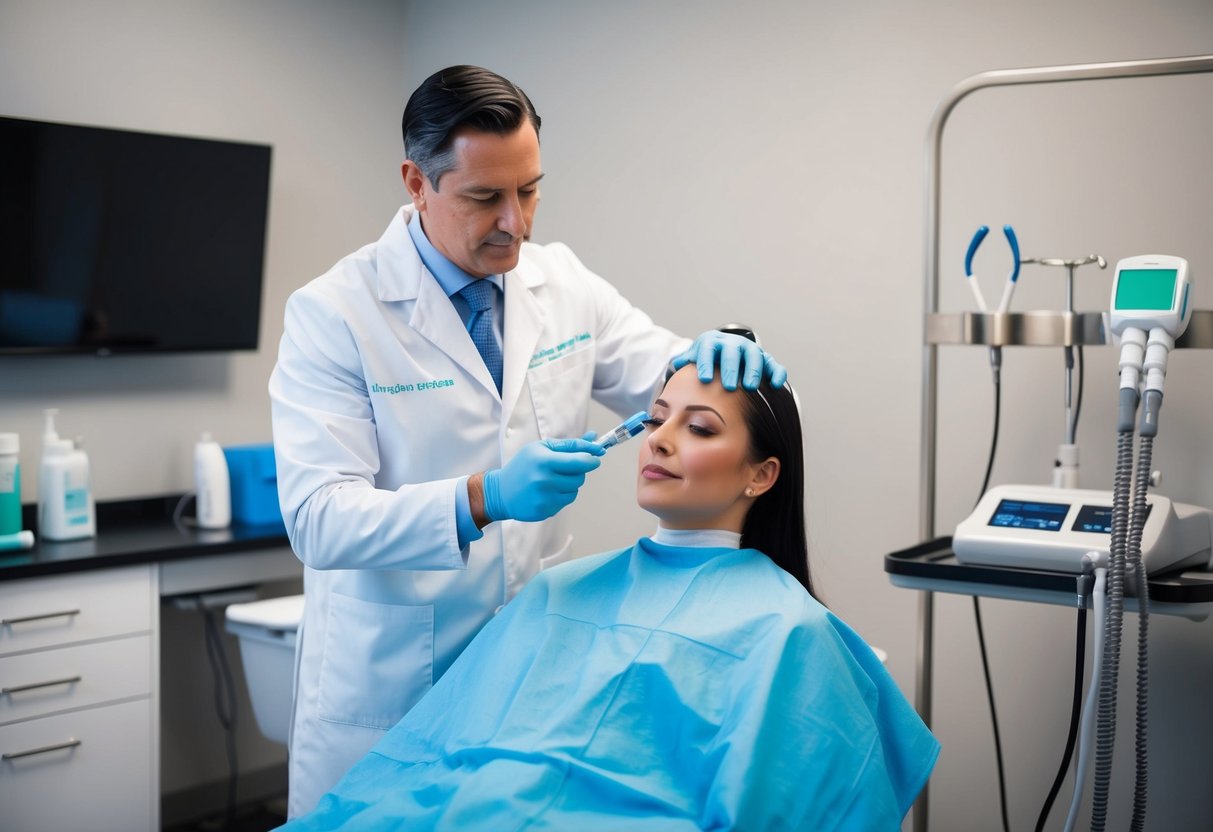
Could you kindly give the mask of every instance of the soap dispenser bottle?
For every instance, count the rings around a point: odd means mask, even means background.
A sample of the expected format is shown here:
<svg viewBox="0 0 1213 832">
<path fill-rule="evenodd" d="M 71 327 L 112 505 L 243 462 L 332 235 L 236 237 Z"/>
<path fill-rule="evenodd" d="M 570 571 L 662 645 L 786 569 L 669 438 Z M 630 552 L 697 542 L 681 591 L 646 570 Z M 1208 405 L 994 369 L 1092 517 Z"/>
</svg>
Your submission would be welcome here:
<svg viewBox="0 0 1213 832">
<path fill-rule="evenodd" d="M 199 527 L 205 529 L 219 529 L 228 527 L 231 523 L 231 497 L 229 471 L 223 450 L 210 434 L 204 432 L 195 447 L 195 481 L 197 497 L 196 522 Z"/>
<path fill-rule="evenodd" d="M 86 454 L 70 439 L 61 439 L 56 432 L 54 419 L 58 409 L 46 409 L 44 415 L 43 452 L 39 479 L 38 530 L 40 538 L 51 541 L 64 541 L 94 537 L 96 533 L 94 498 L 91 491 L 89 462 Z"/>
</svg>

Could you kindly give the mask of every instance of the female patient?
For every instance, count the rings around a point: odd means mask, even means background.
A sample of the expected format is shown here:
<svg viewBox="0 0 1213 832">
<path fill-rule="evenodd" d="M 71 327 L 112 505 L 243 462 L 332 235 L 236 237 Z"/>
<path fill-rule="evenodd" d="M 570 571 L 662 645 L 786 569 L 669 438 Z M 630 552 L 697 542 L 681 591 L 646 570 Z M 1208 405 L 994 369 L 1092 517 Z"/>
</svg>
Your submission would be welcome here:
<svg viewBox="0 0 1213 832">
<path fill-rule="evenodd" d="M 863 640 L 813 598 L 805 543 L 802 444 L 797 408 L 790 390 L 765 386 L 752 393 L 699 382 L 693 365 L 674 373 L 654 404 L 639 455 L 637 502 L 660 520 L 657 533 L 629 548 L 578 560 L 543 572 L 493 619 L 421 702 L 307 815 L 289 829 L 448 829 L 661 830 L 724 829 L 895 830 L 932 769 L 939 747 Z"/>
</svg>

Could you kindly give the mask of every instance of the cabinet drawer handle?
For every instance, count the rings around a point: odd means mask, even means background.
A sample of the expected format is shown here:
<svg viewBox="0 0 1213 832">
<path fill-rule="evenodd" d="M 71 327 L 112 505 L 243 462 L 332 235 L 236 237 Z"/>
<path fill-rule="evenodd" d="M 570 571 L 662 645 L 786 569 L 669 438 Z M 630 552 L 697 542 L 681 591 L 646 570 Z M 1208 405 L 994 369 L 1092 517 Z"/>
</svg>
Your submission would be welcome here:
<svg viewBox="0 0 1213 832">
<path fill-rule="evenodd" d="M 72 609 L 64 611 L 14 618 L 0 619 L 0 626 L 23 623 L 59 617 L 68 617 L 80 614 L 80 609 Z"/>
<path fill-rule="evenodd" d="M 4 695 L 54 686 L 78 683 L 82 680 L 82 676 L 76 674 L 76 676 L 59 679 L 37 683 L 33 683 L 17 686 L 0 688 L 0 695 Z"/>
<path fill-rule="evenodd" d="M 0 760 L 9 760 L 37 755 L 75 747 L 81 745 L 82 741 L 75 739 L 71 739 L 65 742 L 37 748 L 16 752 L 3 753 L 0 757 Z"/>
</svg>

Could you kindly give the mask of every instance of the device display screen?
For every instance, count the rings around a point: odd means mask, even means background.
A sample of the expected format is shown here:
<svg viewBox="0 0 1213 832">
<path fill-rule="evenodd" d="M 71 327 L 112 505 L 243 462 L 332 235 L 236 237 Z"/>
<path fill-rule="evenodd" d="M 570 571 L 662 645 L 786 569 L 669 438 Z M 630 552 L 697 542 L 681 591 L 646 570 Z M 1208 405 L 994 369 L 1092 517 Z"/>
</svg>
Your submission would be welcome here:
<svg viewBox="0 0 1213 832">
<path fill-rule="evenodd" d="M 1070 530 L 1082 532 L 1110 534 L 1112 525 L 1112 511 L 1111 507 L 1091 505 L 1082 505 Z"/>
<path fill-rule="evenodd" d="M 1002 499 L 989 522 L 989 526 L 1032 529 L 1046 531 L 1060 531 L 1065 518 L 1070 508 L 1070 504 L 1062 504 Z"/>
<path fill-rule="evenodd" d="M 1110 534 L 1112 526 L 1112 509 L 1109 507 L 1093 505 L 1082 505 L 1070 530 L 1081 532 Z M 1146 518 L 1147 520 L 1153 507 L 1152 502 L 1146 504 Z"/>
<path fill-rule="evenodd" d="M 1123 269 L 1119 272 L 1116 291 L 1115 306 L 1116 310 L 1170 310 L 1173 305 L 1175 289 L 1178 273 L 1176 269 Z"/>
</svg>

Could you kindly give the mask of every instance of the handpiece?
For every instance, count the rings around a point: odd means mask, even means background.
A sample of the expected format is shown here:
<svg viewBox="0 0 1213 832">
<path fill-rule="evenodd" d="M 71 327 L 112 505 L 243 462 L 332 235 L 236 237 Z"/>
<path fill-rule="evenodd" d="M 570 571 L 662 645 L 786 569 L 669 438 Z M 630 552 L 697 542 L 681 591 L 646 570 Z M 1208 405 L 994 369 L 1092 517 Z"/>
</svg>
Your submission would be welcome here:
<svg viewBox="0 0 1213 832">
<path fill-rule="evenodd" d="M 647 412 L 642 411 L 635 414 L 596 440 L 597 444 L 606 449 L 613 447 L 626 441 L 644 430 L 644 423 L 649 417 Z"/>
</svg>

